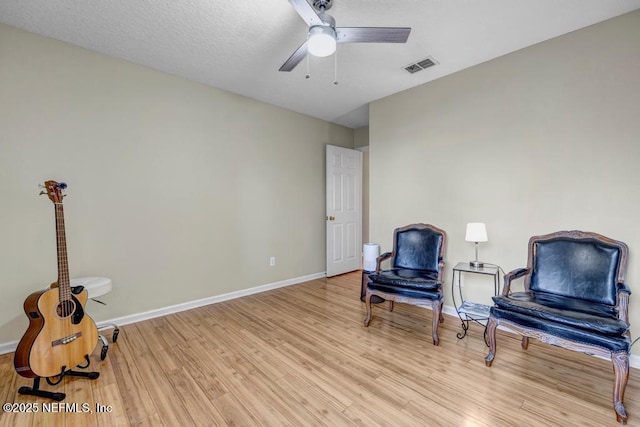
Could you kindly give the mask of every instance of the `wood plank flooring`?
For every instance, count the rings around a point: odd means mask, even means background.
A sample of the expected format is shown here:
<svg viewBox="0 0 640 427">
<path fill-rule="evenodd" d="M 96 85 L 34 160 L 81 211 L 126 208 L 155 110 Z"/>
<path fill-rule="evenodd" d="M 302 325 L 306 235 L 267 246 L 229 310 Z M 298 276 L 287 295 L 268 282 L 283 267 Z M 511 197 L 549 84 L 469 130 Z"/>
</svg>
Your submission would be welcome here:
<svg viewBox="0 0 640 427">
<path fill-rule="evenodd" d="M 66 404 L 88 404 L 91 413 L 66 412 L 64 405 L 55 412 L 43 413 L 45 399 L 18 395 L 17 388 L 31 383 L 13 371 L 13 354 L 0 355 L 0 402 L 38 403 L 39 413 L 0 413 L 0 426 L 324 426 L 617 426 L 612 405 L 613 372 L 611 362 L 531 341 L 528 351 L 522 351 L 517 337 L 499 331 L 497 355 L 492 368 L 484 367 L 486 350 L 480 325 L 474 325 L 465 339 L 457 340 L 460 324 L 456 317 L 447 316 L 440 328 L 440 346 L 434 347 L 431 340 L 431 311 L 398 303 L 392 313 L 383 305 L 375 306 L 371 326 L 364 328 L 365 307 L 359 300 L 360 273 L 353 273 L 333 278 L 317 280 L 122 327 L 118 341 L 111 345 L 106 360 L 99 361 L 99 346 L 92 356 L 92 368 L 102 373 L 98 380 L 67 378 L 60 386 L 43 385 L 44 389 L 67 392 Z M 640 373 L 632 368 L 625 398 L 630 425 L 640 425 Z M 109 405 L 109 412 L 96 413 L 96 404 Z"/>
</svg>

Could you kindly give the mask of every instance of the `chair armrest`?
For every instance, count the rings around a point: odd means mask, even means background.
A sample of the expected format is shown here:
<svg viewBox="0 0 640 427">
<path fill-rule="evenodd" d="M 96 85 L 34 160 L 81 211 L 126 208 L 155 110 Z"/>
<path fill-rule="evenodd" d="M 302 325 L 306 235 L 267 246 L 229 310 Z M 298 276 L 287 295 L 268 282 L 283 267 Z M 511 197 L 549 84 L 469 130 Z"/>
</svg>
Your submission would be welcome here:
<svg viewBox="0 0 640 427">
<path fill-rule="evenodd" d="M 511 281 L 522 277 L 526 275 L 531 271 L 527 268 L 519 268 L 511 271 L 504 276 L 504 285 L 502 293 L 503 296 L 508 296 L 510 291 Z"/>
<path fill-rule="evenodd" d="M 628 317 L 628 312 L 629 296 L 631 292 L 630 288 L 624 283 L 621 282 L 617 283 L 618 309 L 618 318 L 624 322 L 628 325 L 630 324 Z"/>
<path fill-rule="evenodd" d="M 445 271 L 445 262 L 442 260 L 440 260 L 438 266 L 438 281 L 442 283 L 443 283 L 443 275 Z"/>
<path fill-rule="evenodd" d="M 618 283 L 617 284 L 617 291 L 618 293 L 623 292 L 625 292 L 630 295 L 631 294 L 631 290 L 630 289 L 625 283 L 620 282 Z"/>
<path fill-rule="evenodd" d="M 377 261 L 376 268 L 376 272 L 380 272 L 381 268 L 381 263 L 385 260 L 391 257 L 392 253 L 393 252 L 385 252 L 376 258 L 376 263 Z"/>
</svg>

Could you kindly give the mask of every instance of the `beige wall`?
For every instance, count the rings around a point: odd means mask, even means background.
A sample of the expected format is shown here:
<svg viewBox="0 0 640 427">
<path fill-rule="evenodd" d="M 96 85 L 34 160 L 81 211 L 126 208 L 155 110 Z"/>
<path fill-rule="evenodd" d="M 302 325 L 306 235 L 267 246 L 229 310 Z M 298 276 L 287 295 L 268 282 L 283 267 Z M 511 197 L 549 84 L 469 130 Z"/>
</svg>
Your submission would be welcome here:
<svg viewBox="0 0 640 427">
<path fill-rule="evenodd" d="M 354 147 L 357 148 L 364 147 L 369 145 L 369 126 L 365 126 L 354 130 Z"/>
<path fill-rule="evenodd" d="M 369 237 L 369 157 L 369 127 L 365 126 L 354 130 L 354 147 L 363 152 L 362 161 L 362 220 L 362 239 L 363 243 L 370 242 Z"/>
<path fill-rule="evenodd" d="M 640 266 L 637 261 L 640 250 L 640 106 L 640 10 L 525 49 L 373 103 L 370 110 L 371 239 L 381 242 L 383 251 L 390 249 L 393 228 L 413 222 L 428 222 L 448 231 L 447 280 L 450 285 L 451 269 L 456 262 L 473 259 L 473 245 L 464 241 L 466 222 L 486 222 L 490 241 L 480 246 L 481 259 L 501 265 L 506 271 L 526 264 L 527 241 L 530 236 L 566 229 L 594 231 L 625 242 L 631 247 L 627 275 L 632 291 L 630 311 L 633 337 L 640 336 Z M 469 278 L 476 286 L 465 286 L 466 291 L 487 295 L 491 287 Z M 445 304 L 451 305 L 450 288 L 448 284 Z"/>
<path fill-rule="evenodd" d="M 26 295 L 49 284 L 57 278 L 53 204 L 44 196 L 38 197 L 38 183 L 51 178 L 70 184 L 64 201 L 71 277 L 94 275 L 112 277 L 115 289 L 103 299 L 107 307 L 90 302 L 90 314 L 99 321 L 325 271 L 324 144 L 353 147 L 352 130 L 35 35 L 0 25 L 0 208 L 2 244 L 0 248 L 0 344 L 21 338 L 28 323 L 21 307 Z M 268 267 L 269 256 L 277 256 L 277 267 Z"/>
</svg>

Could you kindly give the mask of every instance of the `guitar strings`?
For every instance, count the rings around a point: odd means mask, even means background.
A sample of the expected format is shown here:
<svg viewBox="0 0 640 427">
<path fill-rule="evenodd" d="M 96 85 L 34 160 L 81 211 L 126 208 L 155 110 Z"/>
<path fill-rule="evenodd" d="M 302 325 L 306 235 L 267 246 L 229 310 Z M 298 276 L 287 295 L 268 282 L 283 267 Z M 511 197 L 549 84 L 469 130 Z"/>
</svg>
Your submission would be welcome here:
<svg viewBox="0 0 640 427">
<path fill-rule="evenodd" d="M 63 339 L 69 338 L 72 328 L 70 323 L 71 319 L 69 311 L 70 306 L 69 301 L 70 293 L 68 277 L 68 263 L 66 249 L 66 240 L 64 222 L 64 213 L 62 203 L 55 204 L 56 212 L 56 217 L 58 253 L 58 292 L 62 325 Z M 60 344 L 64 347 L 61 349 L 65 356 L 63 360 L 69 360 L 69 349 L 67 344 Z"/>
</svg>

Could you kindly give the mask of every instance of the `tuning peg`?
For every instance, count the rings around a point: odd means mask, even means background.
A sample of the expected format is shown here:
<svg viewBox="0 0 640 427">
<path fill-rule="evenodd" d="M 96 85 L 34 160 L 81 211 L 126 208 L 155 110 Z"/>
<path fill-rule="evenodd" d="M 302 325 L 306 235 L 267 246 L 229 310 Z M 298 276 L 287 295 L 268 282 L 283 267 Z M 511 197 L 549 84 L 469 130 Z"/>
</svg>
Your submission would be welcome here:
<svg viewBox="0 0 640 427">
<path fill-rule="evenodd" d="M 43 191 L 40 192 L 39 195 L 46 195 L 47 193 L 47 192 L 43 190 Z"/>
<path fill-rule="evenodd" d="M 38 187 L 42 189 L 46 188 L 45 187 L 43 184 L 38 184 Z"/>
</svg>

